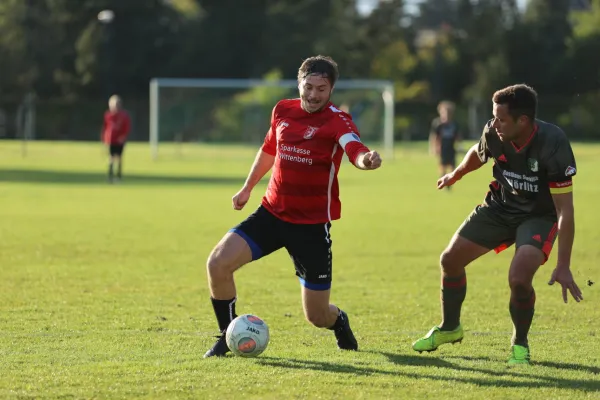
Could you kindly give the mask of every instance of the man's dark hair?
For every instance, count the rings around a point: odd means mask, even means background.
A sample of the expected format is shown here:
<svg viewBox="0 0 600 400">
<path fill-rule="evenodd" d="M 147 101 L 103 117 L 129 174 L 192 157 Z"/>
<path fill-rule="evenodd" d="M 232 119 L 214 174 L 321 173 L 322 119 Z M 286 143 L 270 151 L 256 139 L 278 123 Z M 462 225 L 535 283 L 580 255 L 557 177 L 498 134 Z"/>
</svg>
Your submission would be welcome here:
<svg viewBox="0 0 600 400">
<path fill-rule="evenodd" d="M 339 76 L 338 65 L 333 59 L 327 56 L 318 55 L 304 60 L 298 71 L 298 82 L 300 82 L 309 75 L 316 74 L 328 79 L 333 88 Z"/>
<path fill-rule="evenodd" d="M 533 121 L 536 117 L 537 101 L 537 94 L 533 88 L 524 84 L 516 84 L 497 91 L 493 94 L 493 102 L 500 105 L 507 105 L 509 113 L 515 120 L 522 115 L 526 116 Z"/>
</svg>

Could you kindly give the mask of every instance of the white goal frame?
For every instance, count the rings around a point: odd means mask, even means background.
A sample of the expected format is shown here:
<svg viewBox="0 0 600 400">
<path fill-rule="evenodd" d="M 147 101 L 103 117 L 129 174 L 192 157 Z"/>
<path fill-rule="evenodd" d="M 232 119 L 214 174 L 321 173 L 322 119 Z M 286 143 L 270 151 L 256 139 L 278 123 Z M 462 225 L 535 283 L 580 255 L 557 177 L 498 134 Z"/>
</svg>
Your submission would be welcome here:
<svg viewBox="0 0 600 400">
<path fill-rule="evenodd" d="M 160 136 L 159 127 L 159 117 L 160 101 L 159 92 L 161 88 L 213 88 L 246 89 L 257 87 L 297 88 L 298 84 L 297 80 L 280 80 L 274 81 L 258 79 L 206 79 L 184 78 L 153 78 L 150 82 L 150 108 L 149 112 L 150 118 L 149 122 L 150 132 L 149 137 L 152 159 L 156 160 L 158 156 L 158 149 Z M 394 120 L 395 116 L 394 101 L 394 82 L 383 80 L 337 80 L 335 87 L 341 89 L 375 89 L 381 91 L 384 108 L 384 126 L 383 139 L 384 153 L 387 159 L 392 159 L 394 155 Z"/>
</svg>

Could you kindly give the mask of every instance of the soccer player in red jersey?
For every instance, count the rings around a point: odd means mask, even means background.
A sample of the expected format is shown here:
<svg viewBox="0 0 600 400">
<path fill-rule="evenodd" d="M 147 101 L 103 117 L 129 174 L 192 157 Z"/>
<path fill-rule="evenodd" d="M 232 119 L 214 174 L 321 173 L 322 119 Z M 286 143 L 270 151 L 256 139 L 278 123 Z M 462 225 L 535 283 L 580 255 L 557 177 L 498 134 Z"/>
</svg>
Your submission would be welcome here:
<svg viewBox="0 0 600 400">
<path fill-rule="evenodd" d="M 119 181 L 122 176 L 122 155 L 125 144 L 130 131 L 131 121 L 128 113 L 122 107 L 122 99 L 117 95 L 112 95 L 109 100 L 109 110 L 105 111 L 102 133 L 103 142 L 108 146 L 110 155 L 109 170 L 109 182 L 114 182 L 114 164 L 117 163 L 117 172 L 116 177 Z"/>
<path fill-rule="evenodd" d="M 339 74 L 337 64 L 329 57 L 317 56 L 306 59 L 299 68 L 298 83 L 300 98 L 281 100 L 273 109 L 270 128 L 243 187 L 232 198 L 233 208 L 240 211 L 247 204 L 253 188 L 269 170 L 273 169 L 266 193 L 259 208 L 244 221 L 229 231 L 215 247 L 207 260 L 207 271 L 212 302 L 221 334 L 212 348 L 203 357 L 224 356 L 229 350 L 225 342 L 225 332 L 230 322 L 237 316 L 235 311 L 236 295 L 233 273 L 242 266 L 283 248 L 287 250 L 293 262 L 302 287 L 302 302 L 306 319 L 317 327 L 333 330 L 340 349 L 357 350 L 358 345 L 350 327 L 347 314 L 329 302 L 332 277 L 331 222 L 340 218 L 341 208 L 337 176 L 344 152 L 358 169 L 371 170 L 379 168 L 382 162 L 380 155 L 363 145 L 358 131 L 350 116 L 332 104 L 330 98 Z"/>
</svg>

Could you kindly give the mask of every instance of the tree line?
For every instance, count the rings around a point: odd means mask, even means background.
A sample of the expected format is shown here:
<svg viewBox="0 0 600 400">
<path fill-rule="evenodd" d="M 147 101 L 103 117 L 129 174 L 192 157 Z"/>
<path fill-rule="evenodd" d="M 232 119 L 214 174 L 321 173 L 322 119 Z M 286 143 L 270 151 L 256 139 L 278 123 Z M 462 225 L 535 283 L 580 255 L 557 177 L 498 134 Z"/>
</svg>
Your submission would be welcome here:
<svg viewBox="0 0 600 400">
<path fill-rule="evenodd" d="M 328 54 L 338 61 L 343 79 L 389 79 L 396 84 L 397 135 L 422 136 L 438 102 L 445 99 L 458 102 L 459 118 L 466 120 L 468 104 L 480 104 L 484 116 L 489 114 L 489 100 L 493 91 L 508 84 L 524 82 L 534 86 L 540 95 L 540 117 L 562 125 L 578 138 L 596 139 L 599 134 L 595 129 L 600 117 L 596 109 L 600 99 L 600 0 L 529 0 L 524 10 L 513 0 L 423 0 L 414 10 L 402 0 L 378 1 L 369 13 L 359 13 L 356 0 L 3 0 L 0 4 L 0 106 L 9 113 L 16 110 L 28 93 L 35 93 L 38 114 L 37 123 L 41 137 L 62 138 L 92 138 L 94 127 L 110 93 L 119 92 L 138 118 L 136 137 L 147 139 L 148 82 L 154 77 L 231 78 L 260 78 L 272 73 L 292 80 L 302 59 L 315 54 Z M 97 20 L 98 13 L 106 8 L 114 11 L 114 19 L 108 23 Z"/>
</svg>

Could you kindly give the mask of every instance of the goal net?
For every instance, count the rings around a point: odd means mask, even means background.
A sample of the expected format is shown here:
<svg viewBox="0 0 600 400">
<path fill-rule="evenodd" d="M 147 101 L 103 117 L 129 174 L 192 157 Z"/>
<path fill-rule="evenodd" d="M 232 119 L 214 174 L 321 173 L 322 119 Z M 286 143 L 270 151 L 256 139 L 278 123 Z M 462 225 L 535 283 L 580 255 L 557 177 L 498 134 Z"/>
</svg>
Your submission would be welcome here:
<svg viewBox="0 0 600 400">
<path fill-rule="evenodd" d="M 158 159 L 162 143 L 219 143 L 258 144 L 262 142 L 269 127 L 272 108 L 281 99 L 298 97 L 298 89 L 296 80 L 155 78 L 150 81 L 150 143 L 152 159 Z M 394 90 L 392 82 L 376 80 L 340 80 L 336 83 L 332 98 L 332 102 L 345 111 L 351 114 L 365 142 L 379 144 L 388 158 L 392 158 L 394 141 L 393 125 L 394 117 Z"/>
</svg>

